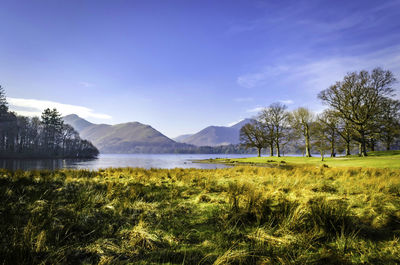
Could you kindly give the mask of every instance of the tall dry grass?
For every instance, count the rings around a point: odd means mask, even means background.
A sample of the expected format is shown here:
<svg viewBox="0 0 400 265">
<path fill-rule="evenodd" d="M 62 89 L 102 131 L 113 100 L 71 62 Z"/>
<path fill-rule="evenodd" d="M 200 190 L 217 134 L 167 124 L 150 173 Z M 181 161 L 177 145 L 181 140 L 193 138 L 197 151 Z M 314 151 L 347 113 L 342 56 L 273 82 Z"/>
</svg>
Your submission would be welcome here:
<svg viewBox="0 0 400 265">
<path fill-rule="evenodd" d="M 14 171 L 0 170 L 0 262 L 4 264 L 247 264 L 400 264 L 400 170 L 351 168 L 339 169 L 312 167 L 278 168 L 238 167 L 228 169 L 205 170 L 195 169 L 152 169 L 148 170 L 136 168 L 110 169 L 96 171 L 80 170 L 38 171 Z"/>
</svg>

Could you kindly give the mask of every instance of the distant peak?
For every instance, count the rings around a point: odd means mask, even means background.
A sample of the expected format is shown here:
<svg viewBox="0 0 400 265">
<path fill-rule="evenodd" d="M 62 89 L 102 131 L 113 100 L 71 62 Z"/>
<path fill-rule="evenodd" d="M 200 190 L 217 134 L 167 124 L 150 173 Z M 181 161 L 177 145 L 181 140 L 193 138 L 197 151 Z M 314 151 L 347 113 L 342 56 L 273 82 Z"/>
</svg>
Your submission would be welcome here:
<svg viewBox="0 0 400 265">
<path fill-rule="evenodd" d="M 66 118 L 82 118 L 80 117 L 76 114 L 70 114 L 63 117 Z"/>
<path fill-rule="evenodd" d="M 70 114 L 63 117 L 64 122 L 72 126 L 79 132 L 85 128 L 89 127 L 89 126 L 93 125 L 93 124 L 86 120 L 80 117 L 76 114 Z"/>
<path fill-rule="evenodd" d="M 252 120 L 253 119 L 245 118 L 247 119 L 243 119 L 236 123 L 231 125 L 230 127 L 233 128 L 239 129 L 246 124 L 251 122 Z"/>
<path fill-rule="evenodd" d="M 239 123 L 240 123 L 246 119 L 241 119 L 238 121 L 232 122 L 227 125 L 227 127 L 231 127 L 238 124 Z"/>
</svg>

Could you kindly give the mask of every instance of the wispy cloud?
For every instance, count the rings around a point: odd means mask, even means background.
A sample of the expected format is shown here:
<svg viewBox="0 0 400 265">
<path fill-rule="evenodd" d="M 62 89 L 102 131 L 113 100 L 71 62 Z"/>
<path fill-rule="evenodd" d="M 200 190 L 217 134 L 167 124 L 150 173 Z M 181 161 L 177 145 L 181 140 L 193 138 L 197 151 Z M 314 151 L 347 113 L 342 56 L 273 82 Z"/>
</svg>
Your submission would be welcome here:
<svg viewBox="0 0 400 265">
<path fill-rule="evenodd" d="M 298 16 L 308 10 L 309 8 L 306 4 L 299 5 L 286 5 L 285 7 L 279 6 L 279 9 L 274 3 L 268 2 L 270 3 L 265 2 L 260 6 L 266 11 L 263 16 L 262 16 L 245 21 L 242 21 L 233 23 L 227 28 L 226 33 L 228 35 L 233 35 L 251 32 L 252 31 L 261 31 L 268 30 L 272 25 L 275 27 L 282 25 L 282 21 L 286 21 L 293 18 Z M 269 12 L 274 9 L 273 13 Z"/>
<path fill-rule="evenodd" d="M 313 29 L 313 30 L 318 32 L 320 34 L 331 34 L 335 32 L 338 32 L 355 27 L 359 25 L 362 25 L 362 22 L 365 21 L 365 15 L 363 14 L 357 13 L 353 13 L 352 16 L 346 16 L 340 19 L 331 22 L 323 21 L 318 20 L 318 21 L 310 19 L 308 20 L 301 20 L 297 21 L 298 24 L 306 26 Z"/>
<path fill-rule="evenodd" d="M 301 40 L 304 45 L 300 45 L 292 55 L 287 55 L 287 49 L 292 47 L 283 45 L 276 50 L 259 56 L 267 58 L 262 59 L 271 63 L 254 65 L 236 78 L 237 84 L 245 88 L 266 87 L 271 84 L 283 83 L 287 84 L 290 80 L 297 87 L 303 87 L 312 91 L 319 91 L 339 80 L 348 72 L 364 69 L 368 70 L 378 66 L 391 70 L 400 78 L 400 45 L 395 46 L 399 41 L 399 35 L 387 29 L 393 18 L 399 12 L 389 12 L 400 8 L 400 0 L 388 0 L 354 9 L 356 3 L 350 2 L 340 7 L 341 13 L 332 12 L 322 17 L 315 11 L 320 9 L 322 4 L 317 1 L 306 5 L 291 4 L 272 14 L 267 11 L 277 9 L 266 6 L 266 12 L 261 16 L 245 21 L 231 29 L 232 32 L 239 33 L 258 30 L 273 34 L 272 29 L 289 35 L 291 43 Z M 282 19 L 291 22 L 282 24 Z M 279 58 L 274 58 L 275 54 L 279 54 Z"/>
<path fill-rule="evenodd" d="M 266 66 L 262 71 L 254 73 L 250 73 L 242 75 L 237 78 L 237 83 L 241 86 L 247 88 L 252 88 L 264 83 L 270 78 L 275 77 L 273 76 L 278 76 L 290 70 L 289 66 L 283 65 L 279 65 L 277 66 Z"/>
<path fill-rule="evenodd" d="M 21 115 L 30 116 L 40 116 L 44 109 L 49 108 L 56 108 L 62 115 L 75 114 L 79 115 L 80 117 L 87 118 L 107 119 L 111 119 L 112 117 L 106 114 L 98 113 L 89 108 L 81 106 L 66 104 L 61 103 L 52 101 L 31 99 L 17 98 L 7 98 L 11 110 L 16 112 Z"/>
<path fill-rule="evenodd" d="M 241 98 L 235 98 L 234 101 L 237 102 L 250 102 L 254 100 L 254 98 L 250 97 L 245 97 Z"/>
<path fill-rule="evenodd" d="M 258 106 L 247 110 L 245 111 L 248 113 L 255 113 L 259 112 L 264 109 L 264 107 Z"/>
<path fill-rule="evenodd" d="M 96 84 L 88 82 L 82 81 L 78 83 L 80 84 L 78 85 L 80 85 L 87 88 L 92 87 L 96 86 L 94 85 Z"/>
<path fill-rule="evenodd" d="M 250 73 L 242 75 L 237 78 L 237 83 L 241 86 L 248 88 L 263 86 L 267 84 L 273 78 L 281 81 L 290 82 L 301 84 L 306 89 L 310 91 L 319 91 L 328 87 L 336 81 L 341 80 L 346 73 L 365 69 L 370 70 L 376 67 L 381 67 L 393 71 L 396 76 L 400 79 L 400 45 L 398 45 L 359 56 L 335 56 L 309 61 L 298 62 L 299 60 L 283 62 L 277 65 L 264 67 L 264 70 L 254 73 Z"/>
<path fill-rule="evenodd" d="M 294 102 L 295 101 L 289 99 L 287 100 L 279 100 L 279 102 L 284 104 L 289 105 L 293 104 Z"/>
<path fill-rule="evenodd" d="M 239 34 L 254 31 L 264 31 L 268 30 L 272 27 L 287 27 L 287 25 L 281 22 L 290 20 L 293 28 L 300 26 L 305 26 L 310 29 L 316 31 L 320 34 L 325 34 L 329 35 L 333 33 L 338 32 L 356 27 L 358 28 L 377 27 L 384 23 L 381 12 L 389 9 L 398 8 L 400 5 L 400 0 L 387 0 L 376 4 L 370 8 L 366 7 L 358 11 L 351 11 L 347 8 L 348 13 L 339 14 L 334 20 L 322 19 L 318 16 L 311 16 L 309 14 L 318 13 L 314 11 L 321 9 L 321 4 L 317 2 L 304 4 L 294 4 L 286 5 L 285 7 L 279 6 L 279 9 L 271 3 L 264 5 L 266 12 L 259 17 L 233 24 L 229 26 L 226 32 L 228 34 Z M 270 13 L 268 10 L 273 10 L 276 12 Z"/>
</svg>

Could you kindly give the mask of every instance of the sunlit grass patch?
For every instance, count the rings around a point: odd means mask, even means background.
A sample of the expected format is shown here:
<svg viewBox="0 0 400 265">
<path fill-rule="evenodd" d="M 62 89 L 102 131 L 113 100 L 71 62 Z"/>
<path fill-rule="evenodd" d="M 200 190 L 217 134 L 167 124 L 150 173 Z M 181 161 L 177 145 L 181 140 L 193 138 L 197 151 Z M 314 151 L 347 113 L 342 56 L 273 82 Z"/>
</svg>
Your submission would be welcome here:
<svg viewBox="0 0 400 265">
<path fill-rule="evenodd" d="M 76 170 L 44 171 L 12 171 L 0 170 L 0 213 L 1 243 L 0 258 L 3 264 L 69 263 L 82 264 L 260 264 L 398 264 L 400 255 L 400 196 L 400 173 L 398 169 L 338 168 L 318 167 L 312 166 L 267 168 L 248 166 L 214 170 L 188 169 L 154 169 L 148 170 L 136 168 L 106 169 L 98 171 Z"/>
<path fill-rule="evenodd" d="M 367 157 L 359 157 L 358 155 L 331 157 L 325 157 L 323 162 L 319 156 L 307 157 L 291 156 L 273 157 L 253 157 L 224 159 L 208 159 L 196 161 L 202 163 L 218 163 L 232 165 L 251 165 L 289 168 L 293 166 L 310 166 L 312 165 L 322 167 L 354 167 L 377 168 L 391 168 L 400 169 L 400 151 L 377 151 L 373 152 L 369 152 Z"/>
</svg>

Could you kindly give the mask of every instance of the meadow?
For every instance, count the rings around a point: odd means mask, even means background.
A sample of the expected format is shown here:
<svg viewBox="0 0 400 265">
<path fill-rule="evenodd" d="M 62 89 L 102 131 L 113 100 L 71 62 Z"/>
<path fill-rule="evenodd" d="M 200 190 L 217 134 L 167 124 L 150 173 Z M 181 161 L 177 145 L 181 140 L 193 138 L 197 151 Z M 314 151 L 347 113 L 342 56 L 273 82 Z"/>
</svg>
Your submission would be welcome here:
<svg viewBox="0 0 400 265">
<path fill-rule="evenodd" d="M 291 166 L 307 165 L 312 166 L 346 167 L 382 168 L 387 168 L 400 169 L 400 151 L 381 151 L 369 152 L 367 157 L 359 157 L 358 155 L 331 157 L 325 156 L 323 162 L 320 156 L 316 155 L 312 157 L 292 156 L 270 157 L 271 156 L 256 157 L 240 158 L 228 159 L 224 158 L 199 160 L 195 162 L 202 163 L 213 163 L 233 165 L 247 165 L 270 166 L 284 165 Z"/>
<path fill-rule="evenodd" d="M 43 171 L 14 171 L 0 170 L 0 264 L 400 264 L 400 171 L 396 169 L 337 168 L 309 166 L 265 168 L 248 166 L 212 170 L 190 169 L 167 169 L 111 168 L 97 171 L 77 170 Z"/>
</svg>

